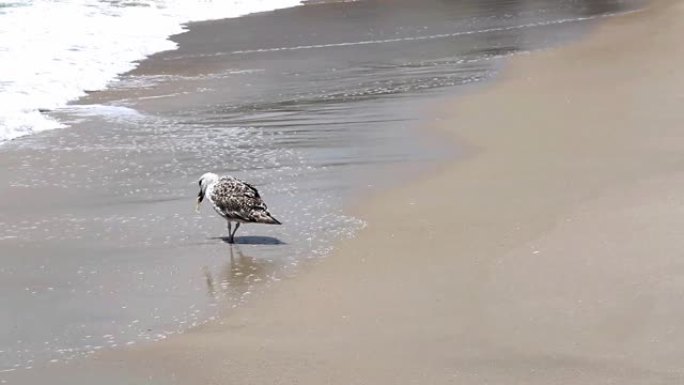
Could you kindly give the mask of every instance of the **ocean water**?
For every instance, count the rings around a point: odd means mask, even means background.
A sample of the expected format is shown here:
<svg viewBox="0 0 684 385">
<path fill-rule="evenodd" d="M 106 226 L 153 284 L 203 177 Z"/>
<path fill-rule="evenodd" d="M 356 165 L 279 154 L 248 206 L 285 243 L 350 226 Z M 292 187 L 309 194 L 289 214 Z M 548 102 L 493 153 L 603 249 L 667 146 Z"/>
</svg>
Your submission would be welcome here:
<svg viewBox="0 0 684 385">
<path fill-rule="evenodd" d="M 438 159 L 460 155 L 420 129 L 430 123 L 434 100 L 464 92 L 494 77 L 508 58 L 579 38 L 603 18 L 635 10 L 639 2 L 618 0 L 462 0 L 326 1 L 291 7 L 295 2 L 139 1 L 2 2 L 0 21 L 0 122 L 5 140 L 0 149 L 0 270 L 0 376 L 80 359 L 100 350 L 160 340 L 216 318 L 287 279 L 296 279 L 299 270 L 329 253 L 336 241 L 350 237 L 367 224 L 343 210 L 378 193 L 378 186 L 397 185 L 414 178 Z M 199 175 L 208 171 L 233 175 L 256 184 L 282 226 L 243 226 L 237 234 L 238 245 L 225 244 L 226 224 L 205 205 L 200 214 L 193 213 Z M 275 8 L 279 10 L 228 19 L 220 18 Z M 186 20 L 201 20 L 179 35 Z"/>
<path fill-rule="evenodd" d="M 186 22 L 225 18 L 298 5 L 300 0 L 244 0 L 222 1 L 178 0 L 110 0 L 84 0 L 44 1 L 19 0 L 15 1 L 0 1 L 0 141 L 64 126 L 60 121 L 50 118 L 39 111 L 59 108 L 91 91 L 103 89 L 119 75 L 134 68 L 136 62 L 154 53 L 175 48 L 176 44 L 168 39 L 171 35 L 181 33 Z"/>
</svg>

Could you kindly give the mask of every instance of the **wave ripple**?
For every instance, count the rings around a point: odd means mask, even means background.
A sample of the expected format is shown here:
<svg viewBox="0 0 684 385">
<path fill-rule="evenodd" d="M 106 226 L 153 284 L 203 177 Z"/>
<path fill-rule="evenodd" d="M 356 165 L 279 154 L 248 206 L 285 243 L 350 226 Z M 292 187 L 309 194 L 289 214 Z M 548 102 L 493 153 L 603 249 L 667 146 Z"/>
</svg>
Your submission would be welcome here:
<svg viewBox="0 0 684 385">
<path fill-rule="evenodd" d="M 230 2 L 193 0 L 78 0 L 40 1 L 20 0 L 0 3 L 0 142 L 41 131 L 62 127 L 63 123 L 47 116 L 43 112 L 60 108 L 90 91 L 104 89 L 118 75 L 133 69 L 138 61 L 154 53 L 177 48 L 169 37 L 184 31 L 184 23 L 195 21 L 227 18 L 298 5 L 301 0 L 235 0 Z"/>
</svg>

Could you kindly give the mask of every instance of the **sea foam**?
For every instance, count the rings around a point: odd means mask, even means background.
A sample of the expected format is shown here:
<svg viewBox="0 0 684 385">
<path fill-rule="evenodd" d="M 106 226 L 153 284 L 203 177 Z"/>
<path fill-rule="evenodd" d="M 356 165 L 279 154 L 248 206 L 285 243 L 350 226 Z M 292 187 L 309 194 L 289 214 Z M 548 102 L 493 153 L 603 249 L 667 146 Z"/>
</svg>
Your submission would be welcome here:
<svg viewBox="0 0 684 385">
<path fill-rule="evenodd" d="M 58 1 L 0 0 L 0 141 L 7 140 L 54 128 L 64 127 L 63 123 L 44 115 L 41 111 L 58 109 L 91 91 L 104 89 L 118 75 L 133 69 L 138 61 L 154 53 L 174 49 L 177 45 L 168 38 L 184 31 L 184 24 L 189 22 L 236 17 L 252 13 L 296 6 L 301 0 L 132 0 L 128 1 L 106 0 L 62 0 Z"/>
</svg>

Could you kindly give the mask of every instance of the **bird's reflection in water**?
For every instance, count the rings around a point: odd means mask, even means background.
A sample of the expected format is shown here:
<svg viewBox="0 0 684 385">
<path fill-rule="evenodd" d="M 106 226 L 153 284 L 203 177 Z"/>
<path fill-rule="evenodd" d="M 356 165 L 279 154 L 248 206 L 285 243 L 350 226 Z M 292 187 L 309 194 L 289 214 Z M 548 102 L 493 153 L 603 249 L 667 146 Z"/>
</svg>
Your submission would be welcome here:
<svg viewBox="0 0 684 385">
<path fill-rule="evenodd" d="M 208 294 L 216 300 L 222 299 L 236 304 L 244 300 L 245 295 L 253 291 L 259 284 L 263 284 L 272 280 L 277 269 L 277 265 L 273 260 L 253 257 L 245 255 L 242 253 L 238 245 L 232 244 L 229 249 L 230 260 L 213 274 L 209 267 L 205 266 L 204 271 L 207 286 Z"/>
</svg>

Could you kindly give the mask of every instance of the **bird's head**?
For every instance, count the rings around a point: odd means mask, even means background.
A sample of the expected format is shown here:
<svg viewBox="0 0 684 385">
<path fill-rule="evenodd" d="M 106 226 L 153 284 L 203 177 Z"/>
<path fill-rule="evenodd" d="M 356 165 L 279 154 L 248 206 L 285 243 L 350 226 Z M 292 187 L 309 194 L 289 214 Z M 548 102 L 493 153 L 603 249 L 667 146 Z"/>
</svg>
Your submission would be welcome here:
<svg viewBox="0 0 684 385">
<path fill-rule="evenodd" d="M 196 212 L 199 212 L 200 203 L 202 202 L 209 186 L 217 182 L 219 178 L 217 174 L 211 173 L 206 173 L 201 176 L 198 183 L 200 188 L 197 198 L 196 208 Z"/>
</svg>

